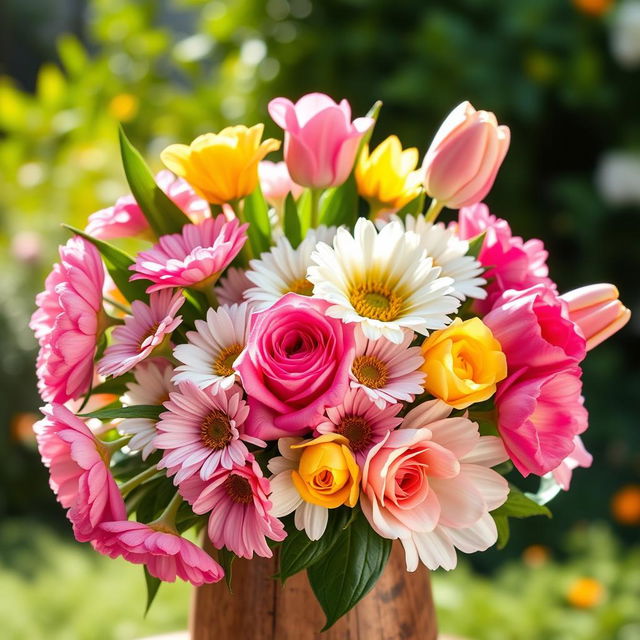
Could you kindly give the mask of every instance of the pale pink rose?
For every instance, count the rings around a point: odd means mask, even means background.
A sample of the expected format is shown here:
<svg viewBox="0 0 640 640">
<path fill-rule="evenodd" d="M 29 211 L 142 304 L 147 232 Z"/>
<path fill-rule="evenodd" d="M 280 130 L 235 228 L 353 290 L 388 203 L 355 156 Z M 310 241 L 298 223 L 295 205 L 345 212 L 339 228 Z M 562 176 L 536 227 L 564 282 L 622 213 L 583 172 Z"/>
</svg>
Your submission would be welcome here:
<svg viewBox="0 0 640 640">
<path fill-rule="evenodd" d="M 369 453 L 363 468 L 361 502 L 363 512 L 374 530 L 384 538 L 400 539 L 405 549 L 407 569 L 414 572 L 420 561 L 432 570 L 440 567 L 449 570 L 456 566 L 456 548 L 466 553 L 484 550 L 497 541 L 496 526 L 489 513 L 504 503 L 509 491 L 507 480 L 490 468 L 508 459 L 499 437 L 480 436 L 477 424 L 464 417 L 449 417 L 453 408 L 437 400 L 420 405 L 408 413 L 400 429 L 388 433 Z"/>
<path fill-rule="evenodd" d="M 494 336 L 499 342 L 507 360 L 508 372 L 512 374 L 523 368 L 540 370 L 557 370 L 582 361 L 586 354 L 585 341 L 581 333 L 569 316 L 567 304 L 558 298 L 555 292 L 544 285 L 537 285 L 522 291 L 508 290 L 497 299 L 492 310 L 483 318 L 483 322 L 490 328 Z"/>
<path fill-rule="evenodd" d="M 248 224 L 240 224 L 237 219 L 227 221 L 223 213 L 214 218 L 209 218 L 198 224 L 185 224 L 180 233 L 165 235 L 160 237 L 158 243 L 148 250 L 138 253 L 135 264 L 131 265 L 130 269 L 135 272 L 129 280 L 150 280 L 153 284 L 147 288 L 147 294 L 167 288 L 182 287 L 203 287 L 215 281 L 241 250 L 247 238 L 246 231 Z"/>
<path fill-rule="evenodd" d="M 474 309 L 483 314 L 488 312 L 499 295 L 507 289 L 523 290 L 538 284 L 543 284 L 555 291 L 557 287 L 548 276 L 548 268 L 546 262 L 548 254 L 541 240 L 533 239 L 524 242 L 521 237 L 513 236 L 507 221 L 490 215 L 488 207 L 482 203 L 462 208 L 459 212 L 458 222 L 455 226 L 457 234 L 463 240 L 472 239 L 484 232 L 486 233 L 478 258 L 479 262 L 488 269 L 483 275 L 489 282 L 486 287 L 487 299 L 474 301 Z"/>
<path fill-rule="evenodd" d="M 588 425 L 588 414 L 583 405 L 581 376 L 582 372 L 578 366 L 572 366 L 558 371 L 529 376 L 526 369 L 516 372 L 499 385 L 495 399 L 497 411 L 498 429 L 511 459 L 522 475 L 526 477 L 531 473 L 541 476 L 556 469 L 575 448 L 574 437 L 585 431 Z"/>
<path fill-rule="evenodd" d="M 40 343 L 40 350 L 37 361 L 38 385 L 42 398 L 46 401 L 63 403 L 70 399 L 76 399 L 88 391 L 94 373 L 93 360 L 99 336 L 105 328 L 102 296 L 105 274 L 103 263 L 96 248 L 81 237 L 74 237 L 60 248 L 60 262 L 55 265 L 45 284 L 45 290 L 36 297 L 38 308 L 31 317 L 30 325 Z"/>
<path fill-rule="evenodd" d="M 343 100 L 338 104 L 330 97 L 321 93 L 311 93 L 301 97 L 296 104 L 285 98 L 275 98 L 268 104 L 268 110 L 274 122 L 285 131 L 284 150 L 284 158 L 291 177 L 298 185 L 314 188 L 325 188 L 337 186 L 345 182 L 352 170 L 360 141 L 364 135 L 374 125 L 374 120 L 369 117 L 358 118 L 351 122 L 351 107 L 347 101 Z"/>
<path fill-rule="evenodd" d="M 573 470 L 577 468 L 588 468 L 591 466 L 593 459 L 592 455 L 587 451 L 580 437 L 575 435 L 574 442 L 574 449 L 560 464 L 557 468 L 552 471 L 553 476 L 556 482 L 560 485 L 563 490 L 569 491 Z"/>
<path fill-rule="evenodd" d="M 76 538 L 83 543 L 93 539 L 96 529 L 102 522 L 126 519 L 126 509 L 118 488 L 109 468 L 109 453 L 107 447 L 96 438 L 83 421 L 61 404 L 46 405 L 42 410 L 45 417 L 34 425 L 38 446 L 43 462 L 50 470 L 50 485 L 62 506 L 69 509 L 68 516 L 72 523 Z"/>
<path fill-rule="evenodd" d="M 265 478 L 253 456 L 249 456 L 245 465 L 235 467 L 230 470 L 219 468 L 209 481 L 204 482 L 197 474 L 180 483 L 179 492 L 192 507 L 195 514 L 209 514 L 208 535 L 215 548 L 220 549 L 225 547 L 240 557 L 251 559 L 254 553 L 263 557 L 272 557 L 272 552 L 267 543 L 266 538 L 276 541 L 282 541 L 287 535 L 282 523 L 270 513 L 272 506 L 268 498 L 271 490 L 269 480 Z"/>
<path fill-rule="evenodd" d="M 499 168 L 507 152 L 510 141 L 510 132 L 508 127 L 498 124 L 494 114 L 486 111 L 476 111 L 469 102 L 465 101 L 456 107 L 447 117 L 436 134 L 425 157 L 423 164 L 425 192 L 430 196 L 446 206 L 455 209 L 478 202 L 485 197 L 493 185 Z"/>
<path fill-rule="evenodd" d="M 253 315 L 247 345 L 234 364 L 247 391 L 250 410 L 246 425 L 249 434 L 264 440 L 306 433 L 319 422 L 325 408 L 339 405 L 349 388 L 349 374 L 355 351 L 354 326 L 324 315 L 330 304 L 323 300 L 289 293 L 267 309 Z"/>
<path fill-rule="evenodd" d="M 274 162 L 265 160 L 259 163 L 258 168 L 261 189 L 265 198 L 269 204 L 277 210 L 281 210 L 284 206 L 284 202 L 288 194 L 291 193 L 294 199 L 299 198 L 303 191 L 303 187 L 293 182 L 290 176 L 285 162 Z"/>
<path fill-rule="evenodd" d="M 567 303 L 570 318 L 577 325 L 587 341 L 586 346 L 587 350 L 594 348 L 626 325 L 631 317 L 631 312 L 620 302 L 617 288 L 613 284 L 602 283 L 590 285 L 565 293 L 560 298 Z"/>
<path fill-rule="evenodd" d="M 149 224 L 134 197 L 130 194 L 119 197 L 114 206 L 100 210 L 90 215 L 85 231 L 91 236 L 106 240 L 114 238 L 135 236 L 149 230 Z M 209 204 L 198 196 L 185 180 L 177 177 L 168 170 L 161 170 L 155 177 L 156 182 L 160 188 L 194 223 L 198 223 L 210 215 Z"/>
<path fill-rule="evenodd" d="M 124 521 L 105 522 L 100 525 L 93 545 L 96 550 L 112 558 L 123 557 L 128 561 L 135 564 L 144 564 L 151 575 L 166 582 L 174 582 L 177 577 L 196 586 L 220 581 L 224 576 L 223 568 L 202 549 L 174 532 L 168 532 L 160 528 L 138 522 L 122 520 Z"/>
</svg>

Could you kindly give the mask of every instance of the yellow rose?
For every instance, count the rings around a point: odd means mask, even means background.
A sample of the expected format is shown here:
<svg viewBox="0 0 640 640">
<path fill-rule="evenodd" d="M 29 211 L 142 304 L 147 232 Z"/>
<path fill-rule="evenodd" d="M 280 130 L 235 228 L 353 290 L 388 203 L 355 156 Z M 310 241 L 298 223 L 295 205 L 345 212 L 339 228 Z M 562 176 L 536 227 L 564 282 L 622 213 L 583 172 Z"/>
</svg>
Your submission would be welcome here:
<svg viewBox="0 0 640 640">
<path fill-rule="evenodd" d="M 269 152 L 277 150 L 281 143 L 273 138 L 260 142 L 264 127 L 262 123 L 249 128 L 241 125 L 225 128 L 217 134 L 209 133 L 197 137 L 190 145 L 178 144 L 171 145 L 162 151 L 161 160 L 173 172 L 184 179 L 204 198 L 211 203 L 222 204 L 245 197 L 255 190 L 258 183 L 258 164 Z"/>
<path fill-rule="evenodd" d="M 291 447 L 294 448 L 304 448 L 297 471 L 292 471 L 292 482 L 304 501 L 328 508 L 335 508 L 345 504 L 350 507 L 354 507 L 358 501 L 360 470 L 348 445 L 348 439 L 338 434 L 331 433 Z"/>
<path fill-rule="evenodd" d="M 400 208 L 413 199 L 421 192 L 421 179 L 415 170 L 419 159 L 418 151 L 415 147 L 403 150 L 399 139 L 394 135 L 387 137 L 370 155 L 368 145 L 363 148 L 356 167 L 355 174 L 359 194 L 368 201 L 375 211 L 395 210 Z"/>
<path fill-rule="evenodd" d="M 498 342 L 488 327 L 477 317 L 464 321 L 457 318 L 448 328 L 434 332 L 423 342 L 421 349 L 425 361 L 421 369 L 427 374 L 423 387 L 431 394 L 457 409 L 463 409 L 474 403 L 486 400 L 496 392 L 496 384 L 505 378 L 507 374 L 506 359 Z"/>
</svg>

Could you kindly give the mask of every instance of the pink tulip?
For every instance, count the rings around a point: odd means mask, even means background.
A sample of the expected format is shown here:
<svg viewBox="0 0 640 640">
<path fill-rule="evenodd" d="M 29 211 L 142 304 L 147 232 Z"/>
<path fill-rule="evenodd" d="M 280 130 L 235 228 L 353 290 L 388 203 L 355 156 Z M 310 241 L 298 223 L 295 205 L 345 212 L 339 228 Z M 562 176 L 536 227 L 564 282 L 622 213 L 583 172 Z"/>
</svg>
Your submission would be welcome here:
<svg viewBox="0 0 640 640">
<path fill-rule="evenodd" d="M 304 96 L 294 104 L 286 98 L 275 98 L 269 104 L 268 109 L 272 118 L 285 132 L 284 156 L 290 175 L 294 182 L 305 187 L 318 188 L 335 187 L 345 182 L 353 167 L 360 141 L 364 135 L 374 124 L 374 120 L 369 117 L 358 118 L 351 122 L 351 107 L 347 101 L 343 100 L 338 104 L 330 97 L 321 93 L 312 93 Z"/>
<path fill-rule="evenodd" d="M 465 101 L 456 107 L 444 121 L 433 140 L 423 162 L 425 191 L 433 198 L 450 208 L 456 209 L 476 203 L 485 197 L 493 185 L 499 168 L 507 152 L 510 141 L 510 129 L 503 125 L 499 126 L 493 113 L 485 111 L 476 111 L 469 102 Z"/>
<path fill-rule="evenodd" d="M 619 293 L 616 287 L 611 284 L 602 283 L 587 286 L 565 293 L 560 297 L 567 302 L 571 320 L 579 327 L 587 341 L 586 346 L 587 350 L 591 350 L 626 325 L 632 313 L 619 300 Z"/>
</svg>

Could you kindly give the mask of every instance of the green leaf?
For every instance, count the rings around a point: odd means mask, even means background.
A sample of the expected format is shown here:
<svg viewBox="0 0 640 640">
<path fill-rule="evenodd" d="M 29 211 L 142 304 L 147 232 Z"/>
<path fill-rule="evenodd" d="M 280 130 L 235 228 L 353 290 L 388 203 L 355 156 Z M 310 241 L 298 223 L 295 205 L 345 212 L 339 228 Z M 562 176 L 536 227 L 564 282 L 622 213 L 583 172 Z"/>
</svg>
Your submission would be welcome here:
<svg viewBox="0 0 640 640">
<path fill-rule="evenodd" d="M 268 251 L 271 245 L 271 228 L 268 213 L 268 206 L 259 185 L 253 192 L 244 199 L 242 215 L 244 220 L 250 224 L 247 233 L 254 254 L 257 258 L 262 252 Z"/>
<path fill-rule="evenodd" d="M 391 541 L 381 537 L 371 528 L 364 515 L 360 512 L 350 527 L 344 530 L 335 543 L 332 551 L 309 567 L 307 573 L 312 588 L 327 618 L 323 631 L 329 628 L 343 615 L 353 607 L 371 590 L 385 567 L 391 548 Z"/>
<path fill-rule="evenodd" d="M 288 578 L 312 565 L 325 556 L 342 534 L 347 524 L 349 517 L 353 510 L 340 508 L 330 510 L 327 527 L 321 538 L 315 541 L 310 540 L 305 531 L 300 531 L 293 526 L 281 545 L 279 557 L 279 579 L 284 583 Z"/>
<path fill-rule="evenodd" d="M 283 225 L 285 235 L 295 250 L 298 247 L 302 240 L 301 224 L 297 207 L 294 199 L 291 193 L 288 193 L 285 200 L 284 209 L 284 218 Z"/>
<path fill-rule="evenodd" d="M 368 117 L 373 118 L 374 122 L 370 129 L 364 135 L 360 142 L 356 156 L 356 164 L 364 146 L 369 143 L 378 120 L 379 114 L 381 109 L 383 105 L 382 101 L 378 100 L 372 106 L 369 110 L 366 115 Z"/>
<path fill-rule="evenodd" d="M 404 220 L 405 217 L 410 214 L 411 215 L 416 216 L 422 212 L 424 207 L 425 197 L 425 193 L 423 190 L 420 194 L 406 204 L 395 213 L 400 219 Z"/>
<path fill-rule="evenodd" d="M 358 198 L 356 181 L 353 172 L 352 172 L 348 179 L 339 187 L 328 189 L 323 195 L 320 205 L 320 213 L 319 218 L 320 224 L 328 226 L 338 226 L 343 224 L 350 227 L 354 225 L 358 216 Z"/>
<path fill-rule="evenodd" d="M 466 255 L 472 256 L 473 258 L 477 259 L 482 247 L 486 235 L 486 231 L 483 232 L 469 241 L 469 248 Z"/>
<path fill-rule="evenodd" d="M 497 548 L 502 549 L 508 542 L 510 535 L 509 517 L 519 519 L 539 515 L 544 515 L 550 518 L 552 517 L 551 511 L 546 507 L 537 503 L 529 498 L 513 485 L 510 485 L 510 491 L 506 502 L 497 509 L 491 512 L 491 515 L 495 521 L 498 532 Z"/>
<path fill-rule="evenodd" d="M 109 420 L 121 418 L 144 418 L 157 420 L 162 412 L 165 411 L 164 407 L 153 405 L 134 405 L 136 406 L 120 407 L 122 406 L 104 408 L 91 412 L 78 415 L 85 418 L 97 418 L 103 420 Z"/>
<path fill-rule="evenodd" d="M 134 377 L 132 373 L 127 373 L 115 378 L 109 379 L 93 388 L 91 391 L 91 395 L 100 394 L 110 394 L 121 395 L 127 392 L 127 384 L 134 381 Z"/>
<path fill-rule="evenodd" d="M 147 592 L 147 599 L 145 611 L 145 616 L 146 616 L 157 594 L 159 588 L 162 581 L 155 577 L 150 574 L 145 565 L 144 570 Z"/>
<path fill-rule="evenodd" d="M 305 189 L 297 202 L 297 206 L 301 229 L 301 237 L 304 238 L 311 225 L 312 194 L 310 189 Z"/>
<path fill-rule="evenodd" d="M 104 261 L 110 275 L 118 288 L 125 298 L 130 302 L 137 299 L 147 300 L 146 287 L 150 284 L 139 281 L 130 282 L 129 279 L 132 273 L 129 267 L 134 264 L 134 260 L 127 254 L 118 248 L 104 241 L 93 237 L 80 230 L 64 223 L 63 227 L 69 230 L 73 233 L 82 237 L 94 245 L 100 253 Z"/>
<path fill-rule="evenodd" d="M 233 562 L 237 556 L 235 553 L 229 550 L 225 547 L 218 550 L 217 554 L 219 563 L 224 570 L 225 574 L 225 581 L 230 592 L 232 593 L 232 589 L 231 585 L 232 581 L 232 566 Z"/>
<path fill-rule="evenodd" d="M 190 223 L 189 219 L 184 213 L 157 185 L 151 172 L 141 155 L 133 146 L 128 139 L 121 126 L 119 132 L 120 145 L 123 165 L 126 177 L 133 195 L 154 232 L 159 236 L 167 234 L 180 233 L 184 225 Z"/>
</svg>

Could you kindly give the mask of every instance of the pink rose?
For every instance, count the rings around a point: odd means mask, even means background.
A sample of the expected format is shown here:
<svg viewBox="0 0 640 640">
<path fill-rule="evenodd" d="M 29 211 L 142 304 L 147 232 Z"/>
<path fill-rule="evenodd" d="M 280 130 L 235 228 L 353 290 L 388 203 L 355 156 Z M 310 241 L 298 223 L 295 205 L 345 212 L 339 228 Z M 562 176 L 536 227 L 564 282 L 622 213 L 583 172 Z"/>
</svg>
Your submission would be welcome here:
<svg viewBox="0 0 640 640">
<path fill-rule="evenodd" d="M 494 182 L 499 168 L 507 152 L 510 141 L 510 131 L 508 127 L 498 124 L 494 114 L 486 111 L 476 111 L 469 102 L 465 101 L 456 107 L 444 121 L 433 140 L 427 153 L 423 165 L 425 190 L 430 197 L 451 208 L 455 209 L 478 202 L 486 196 Z"/>
<path fill-rule="evenodd" d="M 321 93 L 312 93 L 304 96 L 294 104 L 286 98 L 274 98 L 268 105 L 269 112 L 275 123 L 285 131 L 284 150 L 285 161 L 291 177 L 295 183 L 306 187 L 317 188 L 335 187 L 345 182 L 353 168 L 358 147 L 363 135 L 373 126 L 374 120 L 369 117 L 358 118 L 351 122 L 351 107 L 347 101 L 343 100 L 338 104 L 330 97 Z"/>
<path fill-rule="evenodd" d="M 562 370 L 528 377 L 525 370 L 519 371 L 499 385 L 496 397 L 498 428 L 510 457 L 516 467 L 525 477 L 531 473 L 542 475 L 554 470 L 575 450 L 574 437 L 585 431 L 588 425 L 588 414 L 583 405 L 581 371 L 577 365 Z"/>
<path fill-rule="evenodd" d="M 254 315 L 246 347 L 234 365 L 240 375 L 243 386 L 247 392 L 250 411 L 245 427 L 248 434 L 265 440 L 303 434 L 318 423 L 325 408 L 338 405 L 349 389 L 349 374 L 355 351 L 354 327 L 324 315 L 330 304 L 323 300 L 289 293 L 269 308 Z"/>
<path fill-rule="evenodd" d="M 488 269 L 483 275 L 489 282 L 486 288 L 488 294 L 485 300 L 476 300 L 473 307 L 480 313 L 488 313 L 496 299 L 504 291 L 508 289 L 522 290 L 538 284 L 544 284 L 555 291 L 556 286 L 548 277 L 548 269 L 546 262 L 548 254 L 541 240 L 533 239 L 524 242 L 521 237 L 513 236 L 507 221 L 491 215 L 486 204 L 479 203 L 472 206 L 460 209 L 457 227 L 457 235 L 464 240 L 472 239 L 485 231 L 486 235 L 477 260 Z"/>
<path fill-rule="evenodd" d="M 440 566 L 448 570 L 456 566 L 456 547 L 467 553 L 488 548 L 497 540 L 497 530 L 489 512 L 503 504 L 509 491 L 507 481 L 491 468 L 507 459 L 502 441 L 494 436 L 480 436 L 477 424 L 462 416 L 449 418 L 453 408 L 437 400 L 422 404 L 408 413 L 400 429 L 388 432 L 383 440 L 370 450 L 363 468 L 361 502 L 363 512 L 375 531 L 385 538 L 400 539 L 405 549 L 408 571 L 414 571 L 420 561 L 432 570 Z"/>
<path fill-rule="evenodd" d="M 508 370 L 511 375 L 522 368 L 534 369 L 556 370 L 582 361 L 586 354 L 584 337 L 569 316 L 567 304 L 556 295 L 554 291 L 541 284 L 522 291 L 508 290 L 497 299 L 493 309 L 483 318 L 483 322 L 490 328 L 494 336 L 498 340 L 507 359 Z"/>
</svg>

